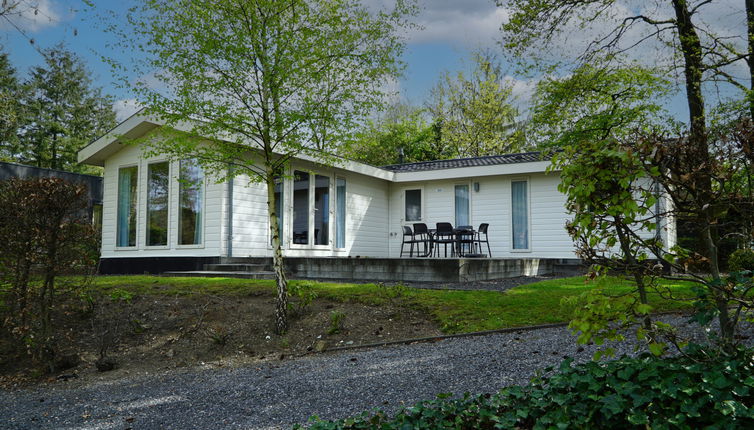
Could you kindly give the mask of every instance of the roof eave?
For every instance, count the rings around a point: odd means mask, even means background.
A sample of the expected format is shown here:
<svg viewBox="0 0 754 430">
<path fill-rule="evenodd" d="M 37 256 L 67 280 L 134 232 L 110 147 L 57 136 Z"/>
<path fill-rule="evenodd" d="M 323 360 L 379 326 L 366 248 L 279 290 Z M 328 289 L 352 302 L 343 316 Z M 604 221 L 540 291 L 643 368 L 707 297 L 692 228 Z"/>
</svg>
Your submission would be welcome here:
<svg viewBox="0 0 754 430">
<path fill-rule="evenodd" d="M 430 170 L 410 172 L 396 172 L 393 182 L 412 182 L 445 179 L 450 179 L 491 176 L 539 173 L 545 173 L 551 164 L 549 160 L 544 161 L 526 162 L 480 166 L 473 166 Z"/>
</svg>

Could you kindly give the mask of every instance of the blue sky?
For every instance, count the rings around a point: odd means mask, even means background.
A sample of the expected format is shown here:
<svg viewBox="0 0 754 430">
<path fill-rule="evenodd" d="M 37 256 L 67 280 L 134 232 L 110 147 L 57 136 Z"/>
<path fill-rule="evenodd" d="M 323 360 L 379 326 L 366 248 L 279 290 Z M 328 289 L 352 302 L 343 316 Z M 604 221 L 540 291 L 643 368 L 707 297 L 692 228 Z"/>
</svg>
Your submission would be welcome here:
<svg viewBox="0 0 754 430">
<path fill-rule="evenodd" d="M 473 49 L 495 47 L 500 22 L 499 13 L 492 0 L 421 0 L 422 11 L 417 20 L 424 29 L 411 32 L 408 37 L 408 44 L 404 59 L 407 65 L 404 77 L 398 84 L 402 99 L 420 105 L 443 71 L 454 71 L 466 66 Z M 41 64 L 42 57 L 29 42 L 29 38 L 34 39 L 34 45 L 41 48 L 50 47 L 62 42 L 71 50 L 84 58 L 96 84 L 119 100 L 118 108 L 122 110 L 121 117 L 130 110 L 123 107 L 132 96 L 126 91 L 116 87 L 109 67 L 99 57 L 111 55 L 106 46 L 112 36 L 105 31 L 99 14 L 110 11 L 122 17 L 129 3 L 125 1 L 97 0 L 95 10 L 88 8 L 79 0 L 27 0 L 38 5 L 39 12 L 35 15 L 30 12 L 20 18 L 15 18 L 26 34 L 22 35 L 7 23 L 0 21 L 0 41 L 22 77 L 30 67 Z"/>
<path fill-rule="evenodd" d="M 408 40 L 407 50 L 403 59 L 407 64 L 405 75 L 396 86 L 405 102 L 421 104 L 442 72 L 458 70 L 468 66 L 471 53 L 476 49 L 492 49 L 501 52 L 497 43 L 500 38 L 499 26 L 510 13 L 506 9 L 496 7 L 493 0 L 418 0 L 421 8 L 417 21 L 421 29 L 412 30 L 407 36 Z M 126 91 L 116 87 L 110 69 L 101 59 L 101 55 L 112 56 L 106 45 L 113 37 L 105 31 L 101 16 L 111 11 L 116 17 L 122 17 L 131 1 L 97 0 L 95 9 L 87 8 L 82 0 L 19 0 L 39 7 L 36 15 L 30 10 L 23 16 L 14 19 L 27 36 L 21 34 L 6 22 L 0 20 L 0 42 L 23 77 L 30 66 L 41 64 L 42 58 L 27 39 L 32 38 L 35 46 L 43 48 L 62 43 L 84 58 L 96 84 L 115 97 L 120 119 L 135 109 L 129 102 L 133 97 Z M 742 18 L 738 0 L 717 0 L 710 15 L 702 16 L 714 31 L 738 33 Z M 520 105 L 524 107 L 536 82 L 508 76 Z M 667 106 L 679 119 L 685 119 L 687 112 L 679 85 L 677 96 L 668 101 Z M 636 50 L 639 60 L 651 63 L 658 60 L 651 56 L 651 46 L 644 50 Z M 565 37 L 563 43 L 570 47 L 578 42 L 583 31 L 575 31 L 570 38 Z M 394 0 L 364 0 L 368 4 L 389 4 Z M 618 4 L 635 2 L 639 0 L 619 0 Z M 652 10 L 656 15 L 665 11 Z M 642 6 L 648 2 L 638 1 Z"/>
</svg>

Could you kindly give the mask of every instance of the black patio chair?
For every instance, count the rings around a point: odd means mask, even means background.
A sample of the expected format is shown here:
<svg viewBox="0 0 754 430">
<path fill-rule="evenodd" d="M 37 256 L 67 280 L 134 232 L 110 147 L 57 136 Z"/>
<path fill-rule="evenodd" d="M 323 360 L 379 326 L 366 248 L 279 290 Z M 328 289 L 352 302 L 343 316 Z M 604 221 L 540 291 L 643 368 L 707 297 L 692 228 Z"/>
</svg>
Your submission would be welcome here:
<svg viewBox="0 0 754 430">
<path fill-rule="evenodd" d="M 455 246 L 456 240 L 454 231 L 451 223 L 441 222 L 436 224 L 436 231 L 433 240 L 433 246 L 435 255 L 439 256 L 439 245 L 444 245 L 444 256 L 447 257 L 447 246 L 451 244 L 451 257 L 455 256 Z"/>
<path fill-rule="evenodd" d="M 488 232 L 489 224 L 487 223 L 481 223 L 478 230 L 476 233 L 475 244 L 479 246 L 480 253 L 482 249 L 482 243 L 486 243 L 488 250 L 488 257 L 492 258 L 489 242 L 488 236 Z M 482 240 L 481 234 L 484 234 L 484 240 Z"/>
<path fill-rule="evenodd" d="M 410 251 L 409 256 L 413 257 L 414 244 L 422 243 L 421 241 L 416 239 L 413 232 L 411 228 L 407 226 L 403 226 L 403 234 L 401 248 L 400 257 L 402 258 L 404 252 L 404 248 L 406 244 L 410 244 Z M 418 248 L 417 251 L 418 254 Z"/>
<path fill-rule="evenodd" d="M 419 255 L 418 252 L 418 246 L 417 251 L 418 256 L 422 257 L 426 257 L 430 255 L 431 251 L 431 236 L 427 226 L 425 223 L 414 223 L 413 226 L 414 239 L 423 244 L 423 253 Z"/>
</svg>

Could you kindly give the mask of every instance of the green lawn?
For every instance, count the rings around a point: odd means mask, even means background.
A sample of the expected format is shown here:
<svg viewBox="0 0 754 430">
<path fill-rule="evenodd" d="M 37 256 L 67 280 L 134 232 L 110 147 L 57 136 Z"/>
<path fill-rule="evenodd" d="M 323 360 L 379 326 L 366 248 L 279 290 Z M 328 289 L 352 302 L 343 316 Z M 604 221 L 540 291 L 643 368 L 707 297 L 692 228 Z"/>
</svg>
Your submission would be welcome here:
<svg viewBox="0 0 754 430">
<path fill-rule="evenodd" d="M 585 282 L 585 277 L 573 277 L 539 282 L 513 288 L 504 293 L 489 291 L 459 291 L 425 290 L 399 286 L 392 287 L 370 284 L 317 283 L 306 281 L 290 281 L 294 283 L 309 282 L 319 297 L 339 301 L 352 301 L 374 305 L 378 305 L 388 300 L 411 306 L 423 308 L 432 315 L 447 333 L 458 333 L 516 327 L 530 325 L 565 322 L 570 319 L 570 309 L 560 303 L 563 298 L 577 296 L 593 288 L 594 284 Z M 102 276 L 95 279 L 96 287 L 105 291 L 124 290 L 132 294 L 161 295 L 180 295 L 203 294 L 226 295 L 273 295 L 274 281 L 221 278 L 173 278 L 146 276 Z M 690 303 L 664 300 L 657 294 L 651 294 L 649 298 L 655 312 L 690 309 Z M 691 297 L 690 283 L 665 281 L 662 285 L 679 297 Z M 630 290 L 630 282 L 611 277 L 608 281 L 607 290 L 612 294 L 621 294 Z"/>
</svg>

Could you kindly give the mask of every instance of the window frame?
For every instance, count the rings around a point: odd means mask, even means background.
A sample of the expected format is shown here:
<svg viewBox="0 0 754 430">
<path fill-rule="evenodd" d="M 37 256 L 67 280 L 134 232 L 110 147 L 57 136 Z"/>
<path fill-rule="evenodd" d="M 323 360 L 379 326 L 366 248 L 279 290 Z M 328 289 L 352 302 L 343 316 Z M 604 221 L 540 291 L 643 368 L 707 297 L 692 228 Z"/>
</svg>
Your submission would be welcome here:
<svg viewBox="0 0 754 430">
<path fill-rule="evenodd" d="M 526 176 L 524 177 L 520 177 L 510 178 L 509 184 L 510 220 L 510 242 L 509 249 L 511 253 L 532 253 L 532 223 L 531 200 L 531 182 L 530 177 Z M 513 182 L 525 182 L 526 186 L 527 233 L 527 248 L 515 248 L 514 238 L 513 215 Z"/>
<path fill-rule="evenodd" d="M 114 251 L 138 251 L 140 243 L 139 225 L 140 215 L 139 210 L 141 203 L 140 189 L 139 185 L 141 181 L 139 177 L 142 169 L 139 162 L 134 162 L 130 163 L 125 163 L 117 166 L 115 178 L 116 187 L 115 200 L 115 230 Z M 137 168 L 135 177 L 137 181 L 134 194 L 136 195 L 134 204 L 135 208 L 135 238 L 134 245 L 124 246 L 118 245 L 119 227 L 119 219 L 118 219 L 120 199 L 120 171 L 123 169 L 130 168 L 133 167 Z"/>
<path fill-rule="evenodd" d="M 425 209 L 426 209 L 425 198 L 425 191 L 424 186 L 413 186 L 411 187 L 404 187 L 401 192 L 402 200 L 402 212 L 401 217 L 402 223 L 416 223 L 425 222 L 426 218 Z M 406 206 L 407 202 L 406 195 L 407 191 L 414 191 L 416 190 L 420 191 L 420 215 L 418 219 L 414 220 L 408 220 L 406 216 L 407 215 Z"/>
<path fill-rule="evenodd" d="M 333 237 L 332 241 L 333 249 L 338 252 L 343 252 L 347 250 L 347 241 L 348 235 L 347 230 L 348 222 L 348 179 L 343 175 L 335 175 L 334 188 L 334 208 L 335 220 L 333 232 Z M 337 206 L 339 201 L 337 197 L 337 192 L 338 186 L 337 181 L 341 179 L 344 181 L 344 186 L 345 190 L 344 195 L 344 201 L 343 231 L 344 238 L 343 239 L 344 247 L 338 247 L 337 242 L 338 237 L 337 234 L 338 224 L 341 220 L 338 214 Z"/>
<path fill-rule="evenodd" d="M 334 208 L 335 200 L 335 176 L 333 172 L 322 171 L 305 168 L 300 168 L 292 167 L 289 183 L 291 200 L 290 207 L 290 214 L 285 214 L 290 221 L 290 228 L 285 237 L 289 244 L 288 249 L 295 250 L 339 250 L 339 248 L 335 248 L 334 237 L 334 223 L 332 222 L 335 218 Z M 293 241 L 293 219 L 294 203 L 293 196 L 294 192 L 295 174 L 296 171 L 307 173 L 309 176 L 307 225 L 308 230 L 307 237 L 307 244 L 295 244 Z M 316 176 L 321 176 L 329 178 L 328 193 L 328 228 L 328 237 L 327 244 L 316 245 L 314 242 L 314 228 L 315 218 L 314 213 L 316 180 Z"/>
<path fill-rule="evenodd" d="M 473 184 L 470 180 L 469 182 L 455 182 L 453 185 L 453 208 L 454 226 L 457 227 L 461 226 L 456 218 L 457 213 L 456 208 L 456 186 L 466 186 L 468 194 L 468 224 L 466 225 L 474 226 L 474 222 L 472 214 L 472 204 Z"/>
<path fill-rule="evenodd" d="M 175 249 L 204 249 L 207 240 L 206 235 L 206 225 L 207 177 L 206 171 L 202 167 L 202 179 L 201 183 L 202 189 L 202 202 L 201 204 L 202 218 L 200 227 L 202 236 L 202 240 L 200 244 L 181 244 L 180 241 L 181 230 L 180 232 L 181 200 L 181 186 L 180 177 L 181 173 L 180 162 L 184 160 L 177 160 L 175 179 L 176 193 L 175 191 L 176 199 L 175 207 L 176 219 L 176 225 L 174 237 L 175 243 Z M 193 159 L 185 159 L 189 160 Z"/>
<path fill-rule="evenodd" d="M 172 207 L 172 196 L 174 192 L 173 185 L 173 166 L 169 159 L 146 160 L 144 188 L 145 197 L 144 200 L 144 249 L 170 249 L 171 244 L 172 216 L 173 212 Z M 149 245 L 148 237 L 149 227 L 149 166 L 153 164 L 159 164 L 165 162 L 168 166 L 168 181 L 167 212 L 167 236 L 165 245 Z"/>
</svg>

